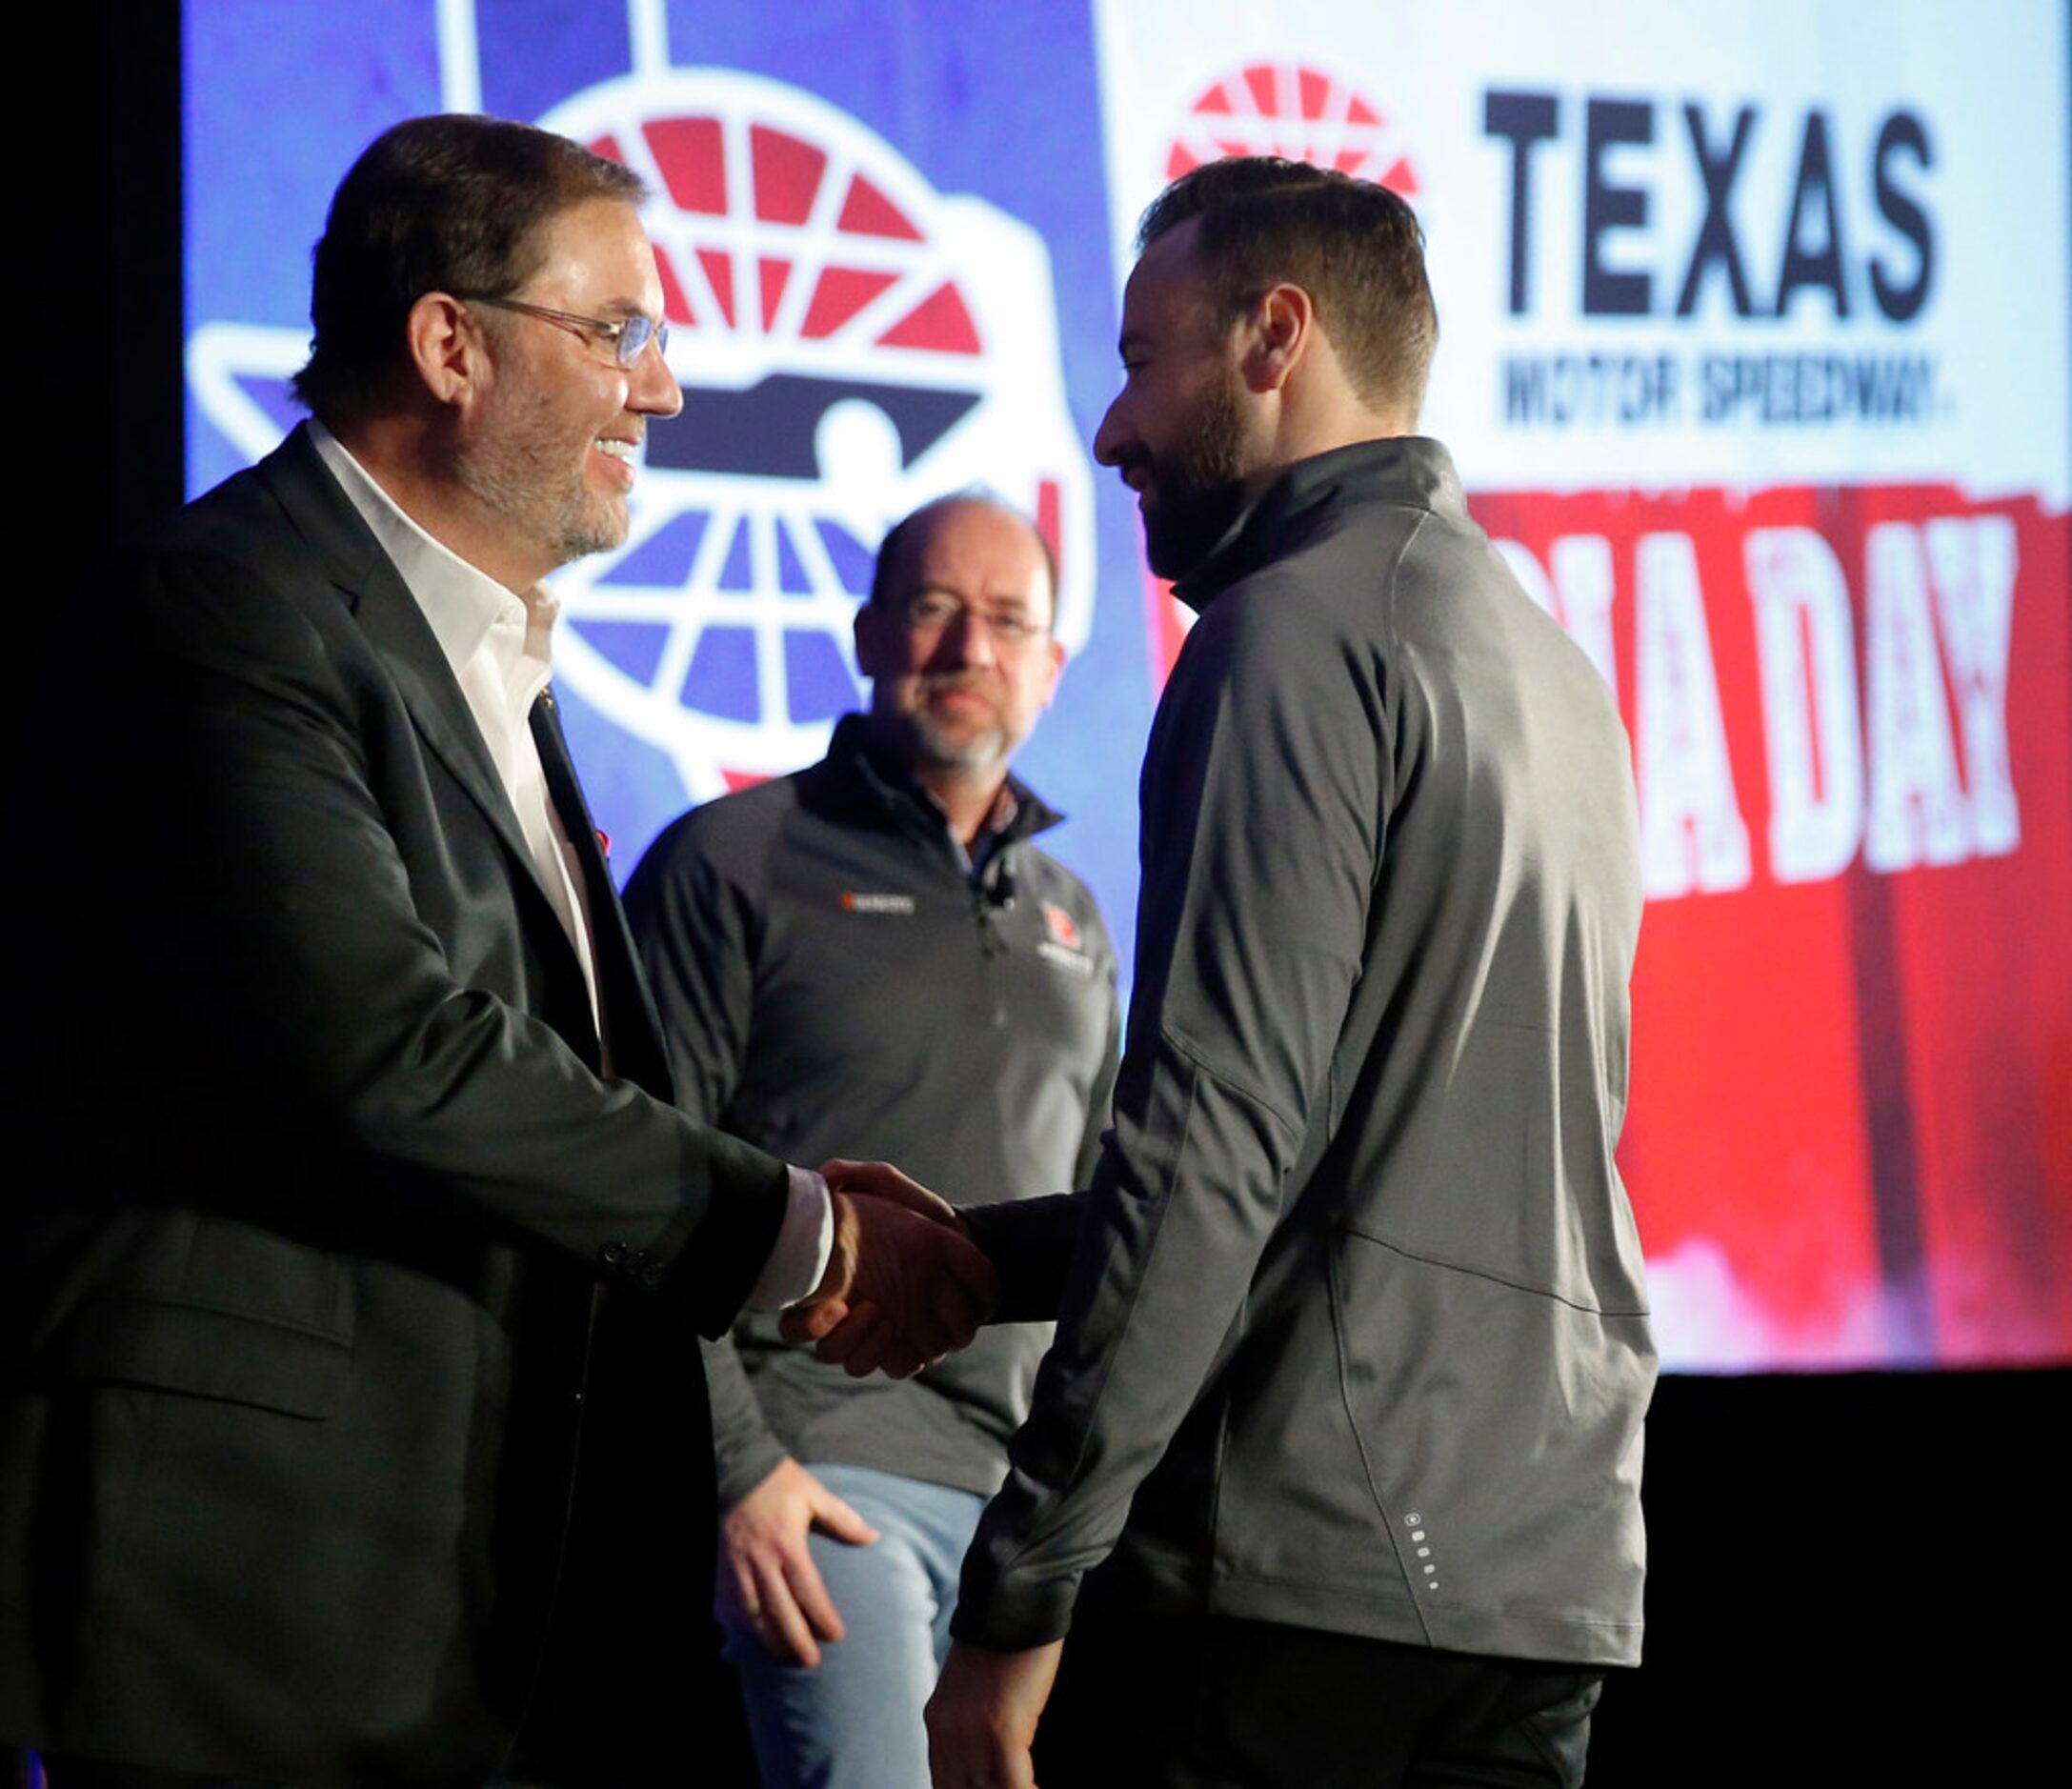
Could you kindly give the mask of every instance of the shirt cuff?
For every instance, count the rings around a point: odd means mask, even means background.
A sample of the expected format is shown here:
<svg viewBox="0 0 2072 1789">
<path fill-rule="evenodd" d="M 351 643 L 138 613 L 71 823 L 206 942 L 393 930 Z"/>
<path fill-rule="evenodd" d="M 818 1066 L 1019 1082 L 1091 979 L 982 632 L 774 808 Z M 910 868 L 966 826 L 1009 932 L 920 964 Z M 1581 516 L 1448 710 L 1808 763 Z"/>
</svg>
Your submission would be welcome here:
<svg viewBox="0 0 2072 1789">
<path fill-rule="evenodd" d="M 786 1213 L 768 1261 L 746 1302 L 751 1309 L 778 1310 L 806 1298 L 818 1287 L 826 1272 L 834 1242 L 834 1212 L 827 1183 L 820 1174 L 788 1165 L 789 1194 Z"/>
</svg>

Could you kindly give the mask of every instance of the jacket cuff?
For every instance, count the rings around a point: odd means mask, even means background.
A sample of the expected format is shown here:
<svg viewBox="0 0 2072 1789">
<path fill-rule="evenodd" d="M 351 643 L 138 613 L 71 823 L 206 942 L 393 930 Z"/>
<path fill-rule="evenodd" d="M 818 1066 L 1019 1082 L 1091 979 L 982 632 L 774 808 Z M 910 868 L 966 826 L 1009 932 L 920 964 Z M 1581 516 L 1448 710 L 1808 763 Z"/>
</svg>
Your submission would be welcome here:
<svg viewBox="0 0 2072 1789">
<path fill-rule="evenodd" d="M 1077 1195 L 1056 1195 L 958 1209 L 971 1237 L 991 1260 L 999 1281 L 1000 1297 L 989 1322 L 1048 1321 L 1058 1317 L 1064 1282 L 1077 1236 L 1082 1200 Z"/>
<path fill-rule="evenodd" d="M 827 1182 L 820 1174 L 794 1166 L 788 1168 L 788 1203 L 775 1242 L 761 1274 L 746 1301 L 751 1309 L 769 1311 L 785 1308 L 813 1295 L 825 1276 L 834 1246 L 834 1211 Z"/>
<path fill-rule="evenodd" d="M 976 1551 L 967 1557 L 951 1628 L 954 1639 L 990 1650 L 1005 1652 L 1028 1650 L 1064 1638 L 1069 1630 L 1078 1584 L 1076 1574 L 1066 1579 L 1013 1585 L 994 1581 L 986 1565 L 975 1572 L 979 1558 Z"/>
<path fill-rule="evenodd" d="M 788 1210 L 790 1176 L 786 1165 L 731 1137 L 714 1132 L 708 1139 L 714 1159 L 710 1193 L 702 1213 L 687 1210 L 648 1253 L 668 1262 L 661 1279 L 669 1300 L 687 1311 L 700 1335 L 714 1339 L 728 1330 L 766 1266 Z"/>
<path fill-rule="evenodd" d="M 789 1457 L 786 1449 L 774 1436 L 766 1434 L 719 1461 L 716 1479 L 716 1495 L 719 1513 L 723 1515 Z"/>
<path fill-rule="evenodd" d="M 712 1442 L 715 1470 L 715 1484 L 722 1512 L 735 1502 L 788 1457 L 788 1451 L 765 1418 L 734 1339 L 730 1337 L 697 1343 L 703 1364 L 712 1418 Z"/>
</svg>

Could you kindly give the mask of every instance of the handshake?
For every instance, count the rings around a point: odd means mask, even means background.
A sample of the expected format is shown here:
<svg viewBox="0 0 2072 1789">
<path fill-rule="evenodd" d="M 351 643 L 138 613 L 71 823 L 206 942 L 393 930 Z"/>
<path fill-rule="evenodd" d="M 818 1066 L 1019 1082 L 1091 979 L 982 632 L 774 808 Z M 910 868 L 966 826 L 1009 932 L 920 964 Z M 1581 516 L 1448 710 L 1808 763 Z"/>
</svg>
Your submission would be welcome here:
<svg viewBox="0 0 2072 1789">
<path fill-rule="evenodd" d="M 904 1378 L 968 1344 L 997 1300 L 998 1285 L 992 1266 L 951 1206 L 888 1163 L 833 1160 L 822 1167 L 833 1203 L 835 1233 L 830 1261 L 818 1288 L 782 1316 L 781 1332 L 793 1344 L 813 1343 L 816 1356 L 858 1378 L 879 1369 L 894 1378 Z"/>
</svg>

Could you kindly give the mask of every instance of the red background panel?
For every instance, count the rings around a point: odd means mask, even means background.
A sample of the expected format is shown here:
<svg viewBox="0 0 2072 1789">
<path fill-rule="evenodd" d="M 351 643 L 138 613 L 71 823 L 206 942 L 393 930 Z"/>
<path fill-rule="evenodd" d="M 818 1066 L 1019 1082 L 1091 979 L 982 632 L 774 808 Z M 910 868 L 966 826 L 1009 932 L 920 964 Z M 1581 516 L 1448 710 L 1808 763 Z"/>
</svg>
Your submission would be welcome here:
<svg viewBox="0 0 2072 1789">
<path fill-rule="evenodd" d="M 1650 900 L 1636 974 L 1632 1105 L 1621 1157 L 1656 1276 L 1665 1355 L 1700 1364 L 1834 1365 L 1901 1360 L 1976 1362 L 2057 1358 L 2072 1351 L 2072 637 L 2067 626 L 2065 522 L 2027 500 L 1981 505 L 1944 486 L 1660 494 L 1482 494 L 1472 505 L 1491 535 L 1520 544 L 1545 568 L 1558 537 L 1590 533 L 1610 542 L 1615 583 L 1613 620 L 1620 710 L 1636 734 L 1635 550 L 1648 533 L 1681 533 L 1693 541 L 1734 788 L 1751 848 L 1746 886 Z M 2021 809 L 2022 840 L 2010 854 L 1881 874 L 1856 860 L 1824 881 L 1780 882 L 1769 866 L 1769 761 L 1744 541 L 1755 528 L 1811 527 L 1828 543 L 1847 582 L 1856 638 L 1859 709 L 1864 715 L 1865 538 L 1875 523 L 1981 514 L 2011 518 L 2018 550 L 2006 702 L 2010 773 Z M 1946 677 L 1944 694 L 1965 787 L 1973 776 Z"/>
</svg>

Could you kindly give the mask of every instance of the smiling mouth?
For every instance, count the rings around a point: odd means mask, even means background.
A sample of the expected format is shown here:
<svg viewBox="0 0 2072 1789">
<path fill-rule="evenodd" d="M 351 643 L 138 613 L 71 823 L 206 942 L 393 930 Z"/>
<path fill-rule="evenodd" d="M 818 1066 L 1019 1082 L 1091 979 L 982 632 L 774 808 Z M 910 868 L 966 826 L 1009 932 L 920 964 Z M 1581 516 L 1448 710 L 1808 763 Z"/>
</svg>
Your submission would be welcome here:
<svg viewBox="0 0 2072 1789">
<path fill-rule="evenodd" d="M 614 482 L 630 488 L 635 478 L 635 458 L 639 445 L 638 441 L 613 437 L 593 437 L 590 445 L 598 457 L 609 463 L 613 470 L 608 476 Z"/>
</svg>

